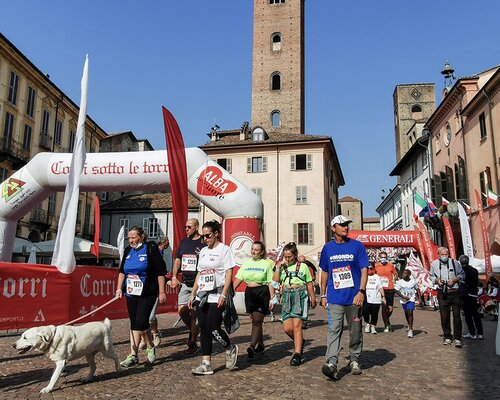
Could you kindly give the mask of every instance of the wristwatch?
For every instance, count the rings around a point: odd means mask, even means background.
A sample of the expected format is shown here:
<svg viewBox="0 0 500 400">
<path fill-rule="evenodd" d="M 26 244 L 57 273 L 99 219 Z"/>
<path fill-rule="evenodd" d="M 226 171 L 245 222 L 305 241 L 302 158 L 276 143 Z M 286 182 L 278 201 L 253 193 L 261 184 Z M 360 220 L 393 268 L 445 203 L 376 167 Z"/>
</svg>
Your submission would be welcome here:
<svg viewBox="0 0 500 400">
<path fill-rule="evenodd" d="M 360 291 L 364 296 L 366 294 L 366 290 L 364 289 L 359 289 L 359 293 Z"/>
</svg>

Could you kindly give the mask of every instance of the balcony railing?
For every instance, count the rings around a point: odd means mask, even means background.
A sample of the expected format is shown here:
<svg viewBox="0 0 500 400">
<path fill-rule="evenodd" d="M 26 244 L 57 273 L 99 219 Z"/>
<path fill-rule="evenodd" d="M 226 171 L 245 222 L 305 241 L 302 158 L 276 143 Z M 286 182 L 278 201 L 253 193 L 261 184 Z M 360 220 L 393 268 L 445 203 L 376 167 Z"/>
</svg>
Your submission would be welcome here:
<svg viewBox="0 0 500 400">
<path fill-rule="evenodd" d="M 39 139 L 39 146 L 48 150 L 52 150 L 52 136 L 51 136 L 47 134 L 41 133 Z"/>
<path fill-rule="evenodd" d="M 23 144 L 11 138 L 5 137 L 0 137 L 0 155 L 3 160 L 10 159 L 11 161 L 23 164 L 27 163 L 30 159 L 30 151 L 24 148 Z"/>
</svg>

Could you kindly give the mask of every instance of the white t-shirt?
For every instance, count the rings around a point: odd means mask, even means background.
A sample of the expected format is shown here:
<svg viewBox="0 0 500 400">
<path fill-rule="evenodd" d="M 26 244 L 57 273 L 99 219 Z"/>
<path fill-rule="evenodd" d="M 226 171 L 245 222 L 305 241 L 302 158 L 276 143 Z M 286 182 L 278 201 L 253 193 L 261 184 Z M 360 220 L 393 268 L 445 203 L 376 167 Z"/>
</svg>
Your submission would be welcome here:
<svg viewBox="0 0 500 400">
<path fill-rule="evenodd" d="M 232 269 L 235 265 L 234 259 L 230 247 L 220 242 L 217 246 L 212 249 L 205 247 L 200 250 L 198 261 L 198 267 L 199 275 L 204 273 L 203 271 L 207 272 L 207 270 L 214 270 L 215 288 L 222 287 L 225 285 L 225 273 L 228 269 Z M 219 294 L 208 294 L 208 303 L 217 303 L 219 298 Z"/>
<path fill-rule="evenodd" d="M 371 304 L 382 304 L 382 298 L 380 290 L 383 286 L 381 279 L 378 274 L 369 275 L 366 287 L 367 302 Z"/>
<path fill-rule="evenodd" d="M 416 281 L 412 278 L 411 277 L 409 281 L 405 281 L 404 279 L 400 279 L 396 282 L 395 286 L 395 290 L 399 291 L 402 295 L 411 297 L 410 298 L 409 302 L 415 302 L 415 298 L 416 292 L 418 285 Z M 408 301 L 402 298 L 401 298 L 399 303 L 404 304 Z"/>
</svg>

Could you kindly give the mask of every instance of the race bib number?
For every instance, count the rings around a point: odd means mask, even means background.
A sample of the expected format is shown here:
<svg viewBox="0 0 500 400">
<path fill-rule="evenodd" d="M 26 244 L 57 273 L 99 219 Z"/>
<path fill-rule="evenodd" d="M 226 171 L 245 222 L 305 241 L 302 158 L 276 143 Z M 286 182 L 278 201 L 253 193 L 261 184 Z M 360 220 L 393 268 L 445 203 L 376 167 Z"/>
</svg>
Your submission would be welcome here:
<svg viewBox="0 0 500 400">
<path fill-rule="evenodd" d="M 389 278 L 380 276 L 381 281 L 382 285 L 384 288 L 388 288 L 389 286 Z"/>
<path fill-rule="evenodd" d="M 354 283 L 351 271 L 350 266 L 338 268 L 332 270 L 332 274 L 333 284 L 335 289 L 341 289 L 353 287 Z"/>
<path fill-rule="evenodd" d="M 190 254 L 185 254 L 182 256 L 181 263 L 181 271 L 196 271 L 197 267 L 197 259 L 196 255 Z"/>
<path fill-rule="evenodd" d="M 126 283 L 127 293 L 131 295 L 138 296 L 140 296 L 142 292 L 144 284 L 141 280 L 138 275 L 129 274 L 126 279 Z"/>
<path fill-rule="evenodd" d="M 207 269 L 201 271 L 200 270 L 198 283 L 199 291 L 211 291 L 215 289 L 215 270 L 213 269 Z"/>
</svg>

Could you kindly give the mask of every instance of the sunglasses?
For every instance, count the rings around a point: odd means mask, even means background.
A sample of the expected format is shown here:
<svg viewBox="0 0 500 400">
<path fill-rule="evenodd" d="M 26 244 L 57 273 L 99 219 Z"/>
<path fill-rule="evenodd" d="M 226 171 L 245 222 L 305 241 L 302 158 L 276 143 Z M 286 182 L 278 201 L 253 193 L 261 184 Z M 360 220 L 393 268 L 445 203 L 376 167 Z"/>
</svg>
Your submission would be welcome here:
<svg viewBox="0 0 500 400">
<path fill-rule="evenodd" d="M 346 222 L 342 223 L 336 224 L 342 227 L 346 227 L 349 228 L 349 226 L 350 222 Z"/>
<path fill-rule="evenodd" d="M 191 226 L 187 226 L 189 225 L 185 226 L 185 229 L 190 229 L 193 227 Z"/>
<path fill-rule="evenodd" d="M 209 233 L 207 234 L 202 234 L 201 236 L 205 239 L 209 239 L 215 234 L 213 233 Z"/>
</svg>

